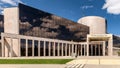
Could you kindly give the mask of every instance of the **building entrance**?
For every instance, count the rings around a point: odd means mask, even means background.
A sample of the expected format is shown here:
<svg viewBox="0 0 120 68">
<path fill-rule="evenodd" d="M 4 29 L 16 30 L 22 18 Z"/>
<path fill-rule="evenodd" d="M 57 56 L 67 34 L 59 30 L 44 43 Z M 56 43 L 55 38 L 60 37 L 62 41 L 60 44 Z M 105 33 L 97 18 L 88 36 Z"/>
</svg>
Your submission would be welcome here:
<svg viewBox="0 0 120 68">
<path fill-rule="evenodd" d="M 86 55 L 91 56 L 112 56 L 113 54 L 113 35 L 111 34 L 95 34 L 91 35 L 87 35 L 87 42 L 89 43 L 88 46 L 88 54 Z M 106 45 L 106 43 L 107 43 L 107 44 Z"/>
<path fill-rule="evenodd" d="M 89 56 L 103 56 L 103 45 L 101 44 L 93 44 L 89 45 Z"/>
</svg>

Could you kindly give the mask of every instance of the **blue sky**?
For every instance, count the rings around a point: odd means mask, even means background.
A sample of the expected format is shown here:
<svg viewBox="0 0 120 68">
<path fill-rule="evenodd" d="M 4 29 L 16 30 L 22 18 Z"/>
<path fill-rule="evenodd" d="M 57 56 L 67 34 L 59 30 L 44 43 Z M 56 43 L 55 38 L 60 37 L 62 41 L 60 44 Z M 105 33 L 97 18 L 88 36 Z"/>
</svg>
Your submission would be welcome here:
<svg viewBox="0 0 120 68">
<path fill-rule="evenodd" d="M 38 9 L 43 10 L 50 13 L 66 18 L 71 20 L 77 22 L 78 19 L 84 16 L 92 16 L 90 15 L 94 16 L 92 15 L 96 16 L 100 16 L 103 17 L 107 19 L 107 27 L 108 33 L 111 33 L 116 35 L 120 35 L 120 29 L 119 31 L 120 27 L 120 0 L 0 0 L 0 11 L 4 10 L 2 9 L 6 7 L 17 6 L 17 5 L 19 2 L 34 7 Z"/>
</svg>

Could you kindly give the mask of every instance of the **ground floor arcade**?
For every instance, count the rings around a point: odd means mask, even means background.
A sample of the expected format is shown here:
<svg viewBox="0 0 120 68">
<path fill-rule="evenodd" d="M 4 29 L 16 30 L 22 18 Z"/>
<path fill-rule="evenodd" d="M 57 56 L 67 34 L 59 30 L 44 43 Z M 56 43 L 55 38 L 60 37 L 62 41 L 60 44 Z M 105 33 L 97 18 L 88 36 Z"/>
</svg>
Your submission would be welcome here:
<svg viewBox="0 0 120 68">
<path fill-rule="evenodd" d="M 32 56 L 30 57 L 39 56 L 77 56 L 75 57 L 80 56 L 113 56 L 111 55 L 112 53 L 111 48 L 112 43 L 110 42 L 111 40 L 112 35 L 104 37 L 105 38 L 101 37 L 101 38 L 97 38 L 97 39 L 96 41 L 96 36 L 89 36 L 88 34 L 88 41 L 86 42 L 79 42 L 67 41 L 52 39 L 42 38 L 27 36 L 11 34 L 2 33 L 2 42 L 1 40 L 2 44 L 1 48 L 2 50 L 2 57 L 25 57 Z M 104 39 L 100 39 L 102 38 L 103 38 Z"/>
</svg>

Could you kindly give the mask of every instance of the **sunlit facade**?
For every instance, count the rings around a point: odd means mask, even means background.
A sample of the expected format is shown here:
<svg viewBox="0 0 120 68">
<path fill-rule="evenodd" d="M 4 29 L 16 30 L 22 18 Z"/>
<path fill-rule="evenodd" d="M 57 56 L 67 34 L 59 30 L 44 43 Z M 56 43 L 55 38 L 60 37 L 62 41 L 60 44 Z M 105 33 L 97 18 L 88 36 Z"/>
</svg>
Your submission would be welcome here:
<svg viewBox="0 0 120 68">
<path fill-rule="evenodd" d="M 107 34 L 106 26 L 106 21 L 104 18 L 96 16 L 93 16 L 82 18 L 77 22 L 79 23 L 54 15 L 28 6 L 21 4 L 20 3 L 18 7 L 8 8 L 4 9 L 4 21 L 2 21 L 2 23 L 4 22 L 4 27 L 1 28 L 3 28 L 1 36 L 1 50 L 0 52 L 2 57 L 37 57 L 35 56 L 39 57 L 43 56 L 44 57 L 48 56 L 50 57 L 70 56 L 70 57 L 75 56 L 113 56 L 113 38 L 112 34 Z"/>
</svg>

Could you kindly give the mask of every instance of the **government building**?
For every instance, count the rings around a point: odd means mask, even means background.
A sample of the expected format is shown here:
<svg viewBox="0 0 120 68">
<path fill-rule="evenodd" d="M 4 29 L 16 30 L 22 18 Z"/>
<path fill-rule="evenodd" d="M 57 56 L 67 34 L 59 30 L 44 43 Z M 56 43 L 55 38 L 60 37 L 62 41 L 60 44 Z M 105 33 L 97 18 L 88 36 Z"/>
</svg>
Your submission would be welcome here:
<svg viewBox="0 0 120 68">
<path fill-rule="evenodd" d="M 0 15 L 0 29 L 1 35 L 0 56 L 3 57 L 44 57 L 48 56 L 49 57 L 61 57 L 66 56 L 71 57 L 75 56 L 79 57 L 84 56 L 114 56 L 113 51 L 114 53 L 113 44 L 113 35 L 108 33 L 107 32 L 107 22 L 105 18 L 97 16 L 86 16 L 81 18 L 76 22 L 72 21 L 56 15 L 40 10 L 34 8 L 23 4 L 19 4 L 18 7 L 5 8 L 4 11 L 4 16 Z"/>
</svg>

